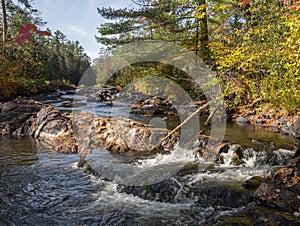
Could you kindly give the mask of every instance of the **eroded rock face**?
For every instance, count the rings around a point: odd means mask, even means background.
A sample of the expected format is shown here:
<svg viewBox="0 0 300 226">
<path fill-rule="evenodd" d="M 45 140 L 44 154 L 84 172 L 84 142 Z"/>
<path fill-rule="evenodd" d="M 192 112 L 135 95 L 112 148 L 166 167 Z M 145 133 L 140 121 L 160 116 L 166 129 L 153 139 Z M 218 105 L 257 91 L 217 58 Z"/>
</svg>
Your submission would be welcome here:
<svg viewBox="0 0 300 226">
<path fill-rule="evenodd" d="M 167 129 L 152 128 L 144 124 L 123 118 L 111 118 L 95 117 L 91 114 L 86 112 L 82 112 L 74 117 L 74 125 L 76 133 L 76 137 L 79 147 L 79 154 L 83 156 L 89 153 L 92 149 L 101 147 L 112 152 L 125 152 L 130 151 L 143 152 L 146 154 L 160 152 L 166 149 L 171 149 L 174 144 L 175 144 L 178 134 L 173 135 L 170 139 L 160 143 L 161 140 L 167 135 L 168 131 Z"/>
<path fill-rule="evenodd" d="M 40 110 L 43 106 L 39 103 L 34 101 L 16 101 L 10 102 L 0 103 L 0 135 L 5 135 L 28 136 L 32 136 L 36 129 L 36 115 Z"/>
<path fill-rule="evenodd" d="M 73 131 L 71 125 L 71 119 L 64 115 L 58 110 L 51 106 L 41 104 L 41 103 L 29 100 L 22 100 L 24 101 L 19 101 L 0 103 L 0 135 L 27 136 L 31 136 L 45 143 L 49 146 L 54 147 L 58 150 L 65 153 L 77 153 L 77 144 L 73 135 Z"/>
<path fill-rule="evenodd" d="M 33 136 L 37 139 L 42 140 L 50 145 L 55 147 L 59 151 L 65 153 L 77 153 L 77 143 L 74 137 L 71 118 L 70 118 L 65 114 L 63 114 L 57 109 L 52 106 L 45 106 L 38 112 L 36 122 L 37 128 Z"/>
</svg>

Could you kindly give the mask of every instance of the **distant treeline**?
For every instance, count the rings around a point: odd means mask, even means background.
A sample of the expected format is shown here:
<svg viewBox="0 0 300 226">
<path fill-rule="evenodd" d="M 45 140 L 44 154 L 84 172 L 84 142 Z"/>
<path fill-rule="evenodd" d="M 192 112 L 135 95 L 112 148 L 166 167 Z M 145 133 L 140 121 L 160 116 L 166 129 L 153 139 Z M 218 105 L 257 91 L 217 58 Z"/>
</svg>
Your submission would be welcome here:
<svg viewBox="0 0 300 226">
<path fill-rule="evenodd" d="M 19 95 L 28 95 L 49 91 L 68 86 L 72 84 L 77 84 L 85 70 L 90 66 L 90 59 L 84 52 L 83 48 L 78 41 L 69 41 L 64 34 L 59 31 L 51 32 L 51 36 L 47 36 L 30 32 L 31 40 L 26 40 L 23 47 L 13 40 L 20 34 L 19 28 L 27 24 L 32 24 L 43 30 L 46 24 L 38 15 L 38 11 L 32 7 L 30 1 L 26 0 L 13 1 L 9 0 L 1 0 L 2 6 L 1 16 L 2 24 L 1 35 L 2 39 L 0 47 L 0 96 L 5 97 L 11 97 Z"/>
</svg>

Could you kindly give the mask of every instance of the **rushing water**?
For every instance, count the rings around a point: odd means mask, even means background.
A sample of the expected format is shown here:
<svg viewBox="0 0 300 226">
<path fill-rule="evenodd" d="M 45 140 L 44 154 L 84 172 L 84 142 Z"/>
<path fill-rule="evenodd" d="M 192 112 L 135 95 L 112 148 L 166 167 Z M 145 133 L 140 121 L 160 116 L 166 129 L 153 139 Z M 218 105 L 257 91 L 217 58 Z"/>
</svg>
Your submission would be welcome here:
<svg viewBox="0 0 300 226">
<path fill-rule="evenodd" d="M 222 165 L 216 166 L 213 170 L 185 172 L 180 176 L 174 177 L 149 191 L 154 197 L 149 198 L 149 194 L 139 193 L 139 188 L 131 193 L 128 189 L 120 192 L 119 186 L 113 182 L 105 181 L 88 174 L 77 168 L 78 156 L 61 154 L 49 149 L 43 148 L 31 139 L 1 138 L 0 142 L 0 162 L 1 166 L 0 171 L 1 175 L 0 182 L 0 225 L 191 225 L 212 224 L 213 220 L 227 216 L 232 216 L 237 212 L 241 213 L 247 206 L 227 199 L 239 198 L 238 191 L 242 189 L 241 183 L 247 178 L 258 175 L 262 175 L 271 170 L 275 166 L 265 165 L 255 166 L 256 157 L 249 158 L 247 163 L 242 167 L 234 167 L 230 162 L 230 155 Z M 228 193 L 228 190 L 214 190 L 230 185 L 235 194 Z M 159 164 L 163 157 L 157 156 L 154 164 Z M 205 196 L 205 192 L 212 193 L 214 199 Z M 151 160 L 144 160 L 143 164 L 146 168 Z M 286 156 L 283 150 L 281 156 Z"/>
<path fill-rule="evenodd" d="M 186 155 L 184 159 L 189 167 L 180 171 L 177 175 L 158 184 L 142 187 L 121 186 L 113 182 L 104 180 L 84 172 L 81 168 L 77 168 L 78 156 L 61 154 L 40 145 L 34 140 L 28 138 L 24 139 L 0 137 L 0 225 L 206 225 L 226 225 L 229 219 L 241 223 L 248 226 L 252 219 L 245 213 L 248 207 L 247 192 L 242 187 L 242 183 L 250 177 L 263 175 L 288 161 L 293 153 L 283 148 L 290 147 L 292 141 L 281 136 L 262 130 L 257 131 L 250 127 L 243 127 L 229 126 L 225 138 L 229 140 L 236 139 L 236 133 L 247 134 L 247 137 L 232 142 L 244 142 L 248 147 L 244 151 L 249 154 L 244 156 L 244 163 L 239 166 L 234 165 L 232 158 L 236 145 L 231 145 L 229 152 L 223 154 L 223 163 L 214 165 L 205 170 L 197 165 L 204 163 L 201 159 L 187 150 L 180 150 L 180 155 Z M 140 160 L 138 165 L 146 170 L 155 164 L 159 165 L 167 161 L 171 161 L 179 157 L 175 149 L 170 155 L 157 155 L 151 159 Z M 105 112 L 110 109 L 100 109 Z"/>
</svg>

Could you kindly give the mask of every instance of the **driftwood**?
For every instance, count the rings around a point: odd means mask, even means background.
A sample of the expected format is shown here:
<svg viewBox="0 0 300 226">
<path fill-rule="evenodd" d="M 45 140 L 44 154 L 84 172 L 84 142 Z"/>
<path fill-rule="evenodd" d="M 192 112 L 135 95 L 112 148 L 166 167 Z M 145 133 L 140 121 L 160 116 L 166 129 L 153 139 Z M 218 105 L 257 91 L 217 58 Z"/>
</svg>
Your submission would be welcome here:
<svg viewBox="0 0 300 226">
<path fill-rule="evenodd" d="M 170 137 L 173 134 L 177 131 L 183 126 L 189 122 L 192 118 L 201 112 L 208 108 L 210 103 L 206 103 L 206 104 L 202 106 L 198 109 L 186 119 L 179 125 L 165 136 L 159 143 L 160 144 Z"/>
</svg>

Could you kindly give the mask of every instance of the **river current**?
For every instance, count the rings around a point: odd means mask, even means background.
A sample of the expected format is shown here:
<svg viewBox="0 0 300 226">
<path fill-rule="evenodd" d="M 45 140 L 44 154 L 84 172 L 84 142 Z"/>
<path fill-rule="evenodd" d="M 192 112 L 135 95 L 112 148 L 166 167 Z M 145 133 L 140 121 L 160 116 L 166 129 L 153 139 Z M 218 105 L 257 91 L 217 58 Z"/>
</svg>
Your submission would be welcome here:
<svg viewBox="0 0 300 226">
<path fill-rule="evenodd" d="M 0 137 L 0 225 L 225 225 L 237 216 L 236 220 L 244 225 L 251 225 L 251 218 L 243 213 L 251 204 L 244 204 L 242 197 L 240 204 L 229 199 L 241 198 L 244 194 L 239 195 L 244 181 L 254 176 L 261 176 L 286 163 L 293 154 L 291 147 L 292 141 L 285 137 L 263 130 L 258 131 L 250 127 L 240 127 L 232 125 L 228 127 L 225 139 L 248 146 L 249 156 L 245 157 L 243 166 L 235 166 L 231 160 L 235 146 L 231 146 L 230 150 L 223 157 L 223 163 L 204 170 L 196 167 L 178 174 L 157 185 L 144 188 L 129 188 L 123 187 L 111 181 L 107 181 L 92 175 L 77 167 L 79 158 L 76 154 L 68 155 L 58 153 L 50 148 L 46 148 L 30 138 L 22 138 Z M 151 159 L 140 160 L 141 168 L 153 164 L 160 164 L 168 158 L 177 158 L 172 153 L 169 157 L 157 155 Z M 180 153 L 186 156 L 186 164 L 200 164 L 201 160 L 195 156 L 190 154 L 188 150 L 184 150 Z M 248 134 L 237 140 L 236 134 Z M 231 189 L 235 192 L 227 192 Z"/>
</svg>

